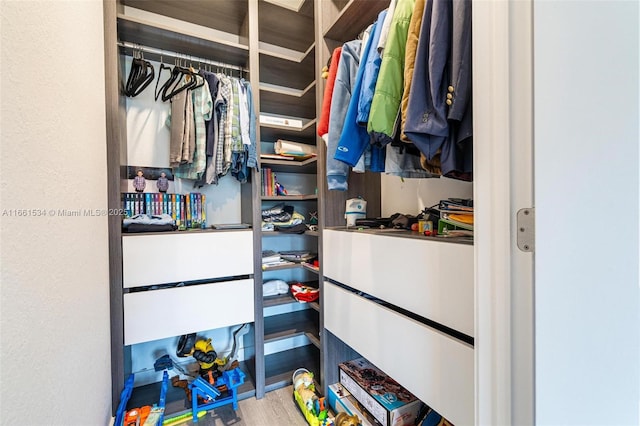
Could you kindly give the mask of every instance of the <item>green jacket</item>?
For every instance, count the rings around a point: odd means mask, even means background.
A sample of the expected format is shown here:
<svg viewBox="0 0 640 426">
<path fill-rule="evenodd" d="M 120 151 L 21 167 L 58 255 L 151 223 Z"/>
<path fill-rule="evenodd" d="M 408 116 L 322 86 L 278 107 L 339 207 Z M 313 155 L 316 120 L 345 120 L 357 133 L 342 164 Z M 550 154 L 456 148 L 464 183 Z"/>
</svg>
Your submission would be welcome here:
<svg viewBox="0 0 640 426">
<path fill-rule="evenodd" d="M 367 131 L 372 135 L 372 143 L 385 145 L 391 142 L 399 119 L 399 112 L 404 86 L 404 71 L 405 53 L 408 31 L 416 0 L 398 0 L 396 6 L 384 51 L 380 70 L 371 106 L 371 110 L 367 127 Z"/>
</svg>

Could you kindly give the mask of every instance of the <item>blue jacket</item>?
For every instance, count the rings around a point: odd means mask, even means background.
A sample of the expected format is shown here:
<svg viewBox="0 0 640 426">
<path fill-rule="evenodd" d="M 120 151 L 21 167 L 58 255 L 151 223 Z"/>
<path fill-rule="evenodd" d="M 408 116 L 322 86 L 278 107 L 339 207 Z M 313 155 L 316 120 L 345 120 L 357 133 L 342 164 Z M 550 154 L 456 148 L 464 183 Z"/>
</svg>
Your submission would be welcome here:
<svg viewBox="0 0 640 426">
<path fill-rule="evenodd" d="M 351 97 L 345 118 L 344 124 L 334 157 L 334 159 L 341 161 L 352 167 L 355 166 L 369 144 L 370 138 L 366 128 L 359 125 L 357 121 L 357 115 L 364 74 L 366 67 L 366 63 L 360 61 L 357 74 L 353 85 Z M 368 39 L 367 43 L 361 53 L 361 58 L 368 58 L 370 50 L 378 50 L 371 46 L 377 46 L 377 41 L 374 40 L 376 31 L 380 26 L 377 22 L 373 24 L 372 35 Z"/>
<path fill-rule="evenodd" d="M 346 113 L 351 99 L 352 89 L 355 84 L 360 57 L 361 40 L 354 40 L 348 42 L 343 45 L 335 81 L 334 90 L 332 96 L 327 143 L 326 167 L 327 169 L 327 182 L 329 190 L 341 190 L 345 191 L 348 189 L 347 178 L 349 171 L 349 166 L 345 163 L 334 158 L 345 121 Z"/>
<path fill-rule="evenodd" d="M 366 128 L 368 122 L 371 105 L 375 89 L 382 60 L 377 47 L 379 41 L 383 23 L 387 13 L 386 9 L 378 14 L 377 24 L 372 31 L 370 38 L 372 43 L 367 56 L 363 59 L 364 73 L 362 79 L 362 88 L 359 96 L 357 122 Z"/>
<path fill-rule="evenodd" d="M 442 147 L 441 166 L 443 175 L 449 177 L 467 181 L 472 180 L 473 151 L 472 142 L 472 130 L 473 125 L 472 112 L 471 42 L 471 0 L 459 0 L 453 2 L 452 24 L 453 34 L 451 54 L 451 71 L 448 89 L 450 100 L 448 115 L 450 131 L 449 137 Z"/>
</svg>

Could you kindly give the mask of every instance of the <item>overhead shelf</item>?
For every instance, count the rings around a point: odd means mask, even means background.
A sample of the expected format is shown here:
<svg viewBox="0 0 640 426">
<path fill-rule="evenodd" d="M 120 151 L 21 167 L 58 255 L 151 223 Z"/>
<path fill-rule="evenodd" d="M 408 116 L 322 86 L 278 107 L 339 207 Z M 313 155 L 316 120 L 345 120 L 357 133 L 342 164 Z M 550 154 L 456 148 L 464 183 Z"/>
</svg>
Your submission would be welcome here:
<svg viewBox="0 0 640 426">
<path fill-rule="evenodd" d="M 270 52 L 260 51 L 259 58 L 260 79 L 261 83 L 266 83 L 280 86 L 289 87 L 294 89 L 303 90 L 309 86 L 309 84 L 315 81 L 315 57 L 314 53 L 315 49 L 312 49 L 298 62 L 282 56 L 275 56 Z"/>
<path fill-rule="evenodd" d="M 346 41 L 355 39 L 361 31 L 374 22 L 379 12 L 383 10 L 389 6 L 389 0 L 350 0 L 341 10 L 332 24 L 328 27 L 324 33 L 325 38 L 341 41 Z"/>
<path fill-rule="evenodd" d="M 287 160 L 278 160 L 265 158 L 261 158 L 260 162 L 263 167 L 270 167 L 274 172 L 289 173 L 314 174 L 317 172 L 317 156 L 303 161 Z"/>
<path fill-rule="evenodd" d="M 228 37 L 218 31 L 205 28 L 199 28 L 203 31 L 189 31 L 185 28 L 172 26 L 169 18 L 162 17 L 162 21 L 169 21 L 169 23 L 160 23 L 136 17 L 118 14 L 118 36 L 120 40 L 154 48 L 226 63 L 230 65 L 247 67 L 249 53 L 247 45 L 232 40 L 233 36 Z M 158 60 L 162 58 L 149 57 L 149 59 Z M 144 15 L 155 15 L 148 13 Z"/>
<path fill-rule="evenodd" d="M 303 89 L 297 89 L 265 83 L 260 83 L 260 110 L 274 114 L 299 116 L 306 117 L 311 117 L 315 116 L 315 100 L 315 81 L 313 81 Z"/>
<path fill-rule="evenodd" d="M 274 45 L 286 47 L 293 50 L 304 51 L 314 42 L 314 4 L 313 0 L 306 0 L 301 6 L 299 11 L 292 10 L 263 1 L 258 1 L 258 15 L 259 41 Z"/>
</svg>

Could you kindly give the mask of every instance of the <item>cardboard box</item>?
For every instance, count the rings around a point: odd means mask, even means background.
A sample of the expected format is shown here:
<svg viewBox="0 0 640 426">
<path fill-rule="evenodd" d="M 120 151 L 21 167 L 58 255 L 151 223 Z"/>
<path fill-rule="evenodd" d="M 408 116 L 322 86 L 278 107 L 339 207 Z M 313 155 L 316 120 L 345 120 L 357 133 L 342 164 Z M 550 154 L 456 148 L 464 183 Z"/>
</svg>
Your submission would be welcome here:
<svg viewBox="0 0 640 426">
<path fill-rule="evenodd" d="M 354 398 L 383 426 L 413 426 L 422 405 L 421 401 L 395 381 L 364 358 L 354 360 L 339 364 L 339 375 L 342 386 L 351 393 Z"/>
<path fill-rule="evenodd" d="M 353 397 L 343 386 L 338 383 L 329 386 L 328 399 L 330 406 L 336 415 L 341 412 L 345 412 L 350 415 L 357 415 L 360 420 L 361 426 L 377 426 L 380 424 L 375 421 L 370 413 L 363 412 L 358 405 L 357 401 Z"/>
</svg>

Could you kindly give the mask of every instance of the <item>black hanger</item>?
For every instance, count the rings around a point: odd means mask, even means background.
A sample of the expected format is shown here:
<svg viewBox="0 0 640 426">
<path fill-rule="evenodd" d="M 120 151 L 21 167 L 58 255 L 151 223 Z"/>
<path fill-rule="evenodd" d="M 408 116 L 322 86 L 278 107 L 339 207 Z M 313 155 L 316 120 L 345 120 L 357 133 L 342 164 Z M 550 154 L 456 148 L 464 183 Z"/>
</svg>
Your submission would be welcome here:
<svg viewBox="0 0 640 426">
<path fill-rule="evenodd" d="M 172 98 L 172 97 L 185 90 L 193 88 L 196 84 L 195 74 L 188 68 L 182 67 L 176 64 L 172 71 L 172 81 L 164 87 L 162 97 L 163 101 L 166 101 Z M 180 86 L 179 86 L 183 79 L 189 78 L 188 82 Z"/>
<path fill-rule="evenodd" d="M 165 85 L 171 81 L 171 71 L 172 71 L 171 67 L 167 66 L 163 63 L 162 56 L 161 57 L 161 62 L 157 80 L 156 83 L 154 93 L 156 102 L 158 100 L 161 94 L 164 89 Z M 160 88 L 160 90 L 158 90 L 158 85 L 163 70 L 165 70 L 165 69 L 170 71 L 170 73 L 169 77 L 163 84 Z"/>
<path fill-rule="evenodd" d="M 135 51 L 134 53 L 134 57 L 132 61 L 131 67 L 125 88 L 125 93 L 127 96 L 134 97 L 140 94 L 153 80 L 155 75 L 153 65 L 148 61 L 144 60 L 140 52 L 136 58 Z"/>
</svg>

